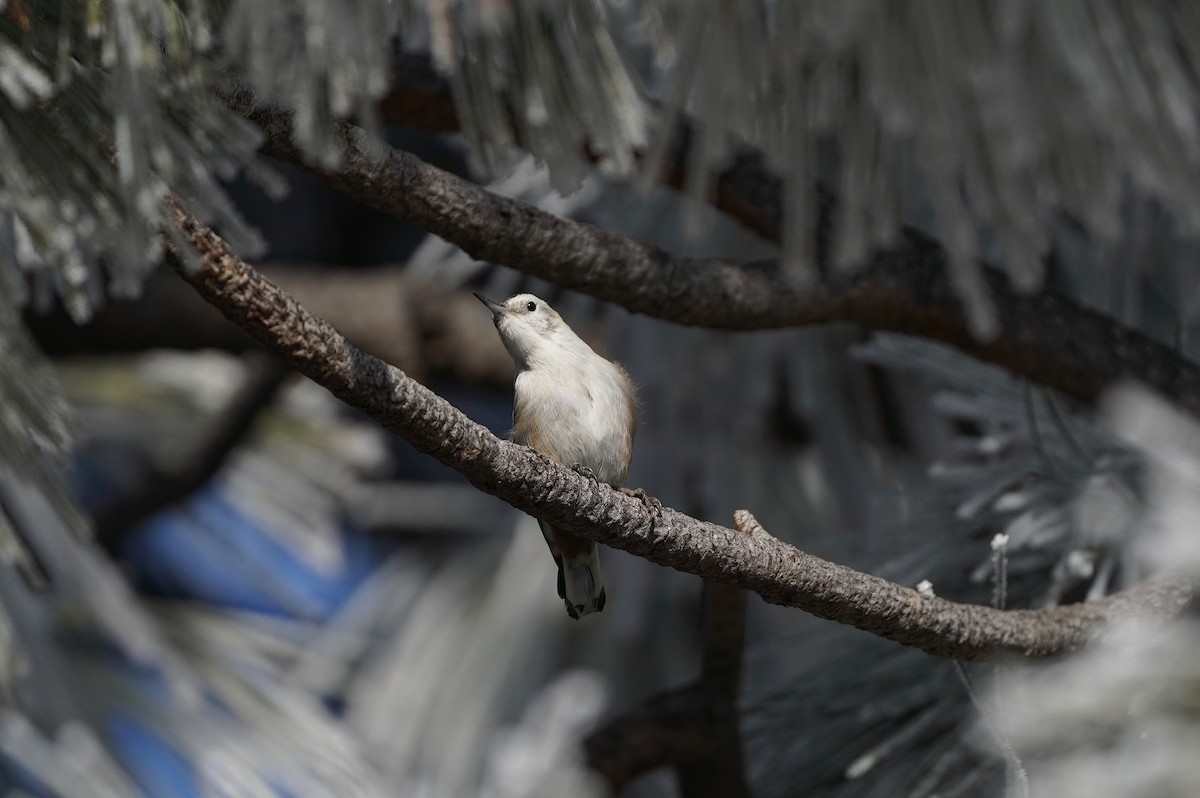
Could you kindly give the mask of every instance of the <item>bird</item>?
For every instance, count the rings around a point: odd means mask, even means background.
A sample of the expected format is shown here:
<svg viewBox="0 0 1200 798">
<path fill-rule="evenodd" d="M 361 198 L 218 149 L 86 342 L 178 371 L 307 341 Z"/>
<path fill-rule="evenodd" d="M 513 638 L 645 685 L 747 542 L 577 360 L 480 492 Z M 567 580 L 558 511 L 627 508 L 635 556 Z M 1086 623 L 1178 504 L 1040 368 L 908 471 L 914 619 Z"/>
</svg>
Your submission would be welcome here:
<svg viewBox="0 0 1200 798">
<path fill-rule="evenodd" d="M 637 419 L 635 386 L 623 367 L 601 356 L 582 340 L 547 302 L 534 295 L 522 292 L 499 304 L 476 292 L 475 296 L 492 312 L 493 322 L 516 368 L 511 438 L 554 461 L 622 490 L 630 464 Z M 557 589 L 570 617 L 576 619 L 604 609 L 607 595 L 596 542 L 568 534 L 538 521 L 558 569 Z"/>
</svg>

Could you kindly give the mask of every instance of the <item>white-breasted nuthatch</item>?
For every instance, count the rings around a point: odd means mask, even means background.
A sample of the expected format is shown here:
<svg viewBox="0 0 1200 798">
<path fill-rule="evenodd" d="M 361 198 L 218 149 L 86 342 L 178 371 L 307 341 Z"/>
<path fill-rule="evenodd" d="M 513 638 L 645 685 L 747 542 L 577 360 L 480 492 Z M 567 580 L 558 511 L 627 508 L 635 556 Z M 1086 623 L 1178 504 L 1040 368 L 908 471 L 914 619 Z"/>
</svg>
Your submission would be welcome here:
<svg viewBox="0 0 1200 798">
<path fill-rule="evenodd" d="M 594 352 L 547 303 L 532 294 L 518 294 L 499 305 L 476 292 L 475 296 L 491 310 L 496 328 L 516 367 L 512 438 L 555 461 L 620 489 L 628 473 L 636 424 L 636 404 L 633 384 L 624 369 Z M 558 568 L 558 591 L 572 619 L 603 609 L 607 600 L 596 542 L 560 532 L 544 522 L 539 523 Z"/>
</svg>

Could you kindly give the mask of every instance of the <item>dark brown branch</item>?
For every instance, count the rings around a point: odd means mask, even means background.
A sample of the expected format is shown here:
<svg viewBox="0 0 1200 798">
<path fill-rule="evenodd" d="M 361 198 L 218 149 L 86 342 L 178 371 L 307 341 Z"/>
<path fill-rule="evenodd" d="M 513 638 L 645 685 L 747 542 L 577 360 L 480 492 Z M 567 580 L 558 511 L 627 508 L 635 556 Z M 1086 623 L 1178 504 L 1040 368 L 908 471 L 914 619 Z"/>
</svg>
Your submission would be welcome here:
<svg viewBox="0 0 1200 798">
<path fill-rule="evenodd" d="M 744 640 L 745 592 L 734 585 L 704 581 L 704 626 L 700 677 L 693 684 L 654 695 L 638 707 L 610 721 L 587 737 L 584 744 L 589 766 L 603 776 L 615 792 L 643 774 L 662 767 L 675 768 L 684 798 L 736 798 L 749 795 L 745 779 L 737 702 L 740 689 L 742 652 Z"/>
<path fill-rule="evenodd" d="M 691 754 L 686 760 L 675 765 L 683 798 L 747 798 L 750 794 L 746 781 L 738 704 L 740 689 L 745 620 L 745 593 L 735 585 L 706 580 L 704 584 L 704 625 L 702 669 L 698 687 L 702 697 L 700 722 L 693 727 Z"/>
<path fill-rule="evenodd" d="M 922 597 L 914 590 L 814 557 L 764 533 L 750 517 L 738 523 L 748 534 L 691 518 L 668 508 L 656 515 L 642 503 L 554 463 L 528 449 L 498 438 L 404 373 L 354 348 L 334 329 L 316 317 L 234 255 L 217 235 L 176 205 L 173 215 L 204 265 L 191 272 L 175 257 L 176 268 L 205 298 L 285 362 L 422 451 L 464 475 L 473 485 L 554 526 L 679 570 L 754 591 L 769 602 L 799 608 L 941 656 L 962 659 L 998 658 L 1006 655 L 1053 656 L 1077 648 L 1116 618 L 1171 615 L 1180 611 L 1193 597 L 1191 582 L 1182 578 L 1161 578 L 1100 601 L 1051 609 L 1006 611 Z"/>
<path fill-rule="evenodd" d="M 394 56 L 390 91 L 378 102 L 379 118 L 388 125 L 400 128 L 416 128 L 436 132 L 456 132 L 462 130 L 449 82 L 435 70 L 429 55 L 398 51 Z M 782 239 L 782 181 L 766 167 L 759 153 L 747 151 L 734 159 L 730 166 L 716 176 L 711 197 L 713 205 L 761 237 L 779 243 Z M 693 129 L 682 122 L 672 132 L 672 146 L 660 177 L 662 182 L 677 189 L 684 188 Z M 513 124 L 510 132 L 519 140 L 519 126 Z M 591 158 L 591 150 L 583 153 Z"/>
<path fill-rule="evenodd" d="M 590 734 L 584 742 L 588 766 L 604 778 L 614 793 L 645 773 L 687 761 L 693 752 L 694 730 L 702 726 L 705 700 L 699 683 L 657 694 L 635 709 L 616 718 Z"/>
<path fill-rule="evenodd" d="M 411 278 L 399 268 L 388 267 L 365 270 L 297 264 L 268 263 L 258 267 L 261 272 L 336 327 L 357 346 L 423 379 L 431 375 L 504 388 L 512 387 L 512 363 L 487 319 L 479 319 L 477 300 L 466 290 L 450 289 Z M 149 276 L 137 300 L 109 299 L 86 324 L 78 325 L 62 311 L 43 313 L 27 310 L 25 320 L 40 348 L 52 357 L 81 354 L 143 352 L 149 349 L 219 349 L 237 354 L 257 345 L 168 269 Z"/>
<path fill-rule="evenodd" d="M 745 627 L 745 615 L 746 599 L 744 591 L 732 585 L 709 581 L 704 584 L 704 625 L 701 681 L 708 687 L 715 700 L 730 705 L 736 704 L 740 689 Z"/>
<path fill-rule="evenodd" d="M 393 56 L 391 88 L 377 103 L 378 116 L 387 125 L 401 128 L 408 127 L 440 132 L 458 132 L 461 128 L 456 106 L 447 81 L 434 68 L 429 56 L 405 52 L 398 52 Z"/>
<path fill-rule="evenodd" d="M 359 146 L 361 131 L 342 124 L 345 162 L 339 169 L 324 169 L 307 157 L 293 141 L 290 114 L 257 106 L 252 95 L 241 91 L 226 98 L 230 105 L 260 125 L 266 134 L 264 153 L 305 169 L 351 197 L 446 239 L 474 257 L 512 267 L 641 313 L 680 324 L 741 330 L 846 322 L 938 340 L 1080 399 L 1094 400 L 1103 388 L 1125 378 L 1141 381 L 1200 415 L 1200 368 L 1141 333 L 1048 290 L 1032 296 L 1016 293 L 996 269 L 985 270 L 999 322 L 999 335 L 993 342 L 978 341 L 971 333 L 948 277 L 946 253 L 933 240 L 909 230 L 896 248 L 875 253 L 870 264 L 851 276 L 832 276 L 813 286 L 789 277 L 774 263 L 746 264 L 717 259 L 696 260 L 677 257 L 657 247 L 550 214 L 521 201 L 502 197 L 394 149 L 375 159 Z"/>
<path fill-rule="evenodd" d="M 93 518 L 97 542 L 110 550 L 137 524 L 186 498 L 209 481 L 217 472 L 230 454 L 246 437 L 260 412 L 269 405 L 286 379 L 292 372 L 278 361 L 261 353 L 249 353 L 246 381 L 204 435 L 196 449 L 184 455 L 181 467 L 172 471 L 148 467 L 136 489 L 118 497 L 99 511 Z"/>
</svg>

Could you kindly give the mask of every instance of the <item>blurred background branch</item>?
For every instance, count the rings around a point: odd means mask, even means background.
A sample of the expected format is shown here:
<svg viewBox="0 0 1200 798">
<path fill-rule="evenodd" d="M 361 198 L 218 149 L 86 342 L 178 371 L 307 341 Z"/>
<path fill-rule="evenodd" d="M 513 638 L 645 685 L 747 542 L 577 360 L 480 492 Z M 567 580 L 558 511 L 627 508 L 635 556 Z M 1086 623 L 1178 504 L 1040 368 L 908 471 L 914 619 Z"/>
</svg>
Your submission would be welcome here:
<svg viewBox="0 0 1200 798">
<path fill-rule="evenodd" d="M 704 629 L 700 674 L 696 682 L 652 696 L 636 708 L 613 719 L 589 734 L 585 741 L 589 766 L 603 775 L 615 791 L 642 774 L 664 766 L 675 769 L 682 794 L 688 798 L 749 795 L 739 725 L 739 700 L 745 628 L 745 593 L 738 587 L 705 580 L 702 616 Z"/>
<path fill-rule="evenodd" d="M 455 290 L 405 273 L 401 266 L 388 266 L 367 270 L 309 264 L 271 262 L 257 266 L 258 270 L 345 334 L 355 345 L 422 379 L 457 379 L 472 384 L 506 386 L 511 380 L 511 366 L 502 348 L 494 340 L 492 325 L 477 316 L 477 302 L 466 289 Z M 139 300 L 113 300 L 100 309 L 85 328 L 70 323 L 59 313 L 28 313 L 25 319 L 38 346 L 52 357 L 146 352 L 158 348 L 185 350 L 217 349 L 237 353 L 254 346 L 253 340 L 165 270 L 149 277 Z"/>
<path fill-rule="evenodd" d="M 148 462 L 139 478 L 123 492 L 110 497 L 93 515 L 96 541 L 111 552 L 119 545 L 121 538 L 142 522 L 185 499 L 210 481 L 226 461 L 232 451 L 245 440 L 260 413 L 271 404 L 292 371 L 277 359 L 263 352 L 253 350 L 243 355 L 247 368 L 244 382 L 215 420 L 197 436 L 197 444 L 181 455 L 176 464 L 168 469 Z"/>
</svg>

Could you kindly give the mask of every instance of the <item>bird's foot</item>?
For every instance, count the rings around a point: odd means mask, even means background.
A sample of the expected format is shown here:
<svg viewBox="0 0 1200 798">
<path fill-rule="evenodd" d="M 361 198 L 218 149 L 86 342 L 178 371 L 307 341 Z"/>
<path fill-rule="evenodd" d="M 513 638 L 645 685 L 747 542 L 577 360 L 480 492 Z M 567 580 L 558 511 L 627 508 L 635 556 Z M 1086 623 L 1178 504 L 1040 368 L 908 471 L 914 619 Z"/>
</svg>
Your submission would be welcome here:
<svg viewBox="0 0 1200 798">
<path fill-rule="evenodd" d="M 599 482 L 599 479 L 594 472 L 590 468 L 579 463 L 576 463 L 571 466 L 571 470 L 593 481 Z"/>
<path fill-rule="evenodd" d="M 625 495 L 639 500 L 646 508 L 650 512 L 656 516 L 662 516 L 663 504 L 656 498 L 647 494 L 643 488 L 621 488 L 620 492 Z"/>
</svg>

